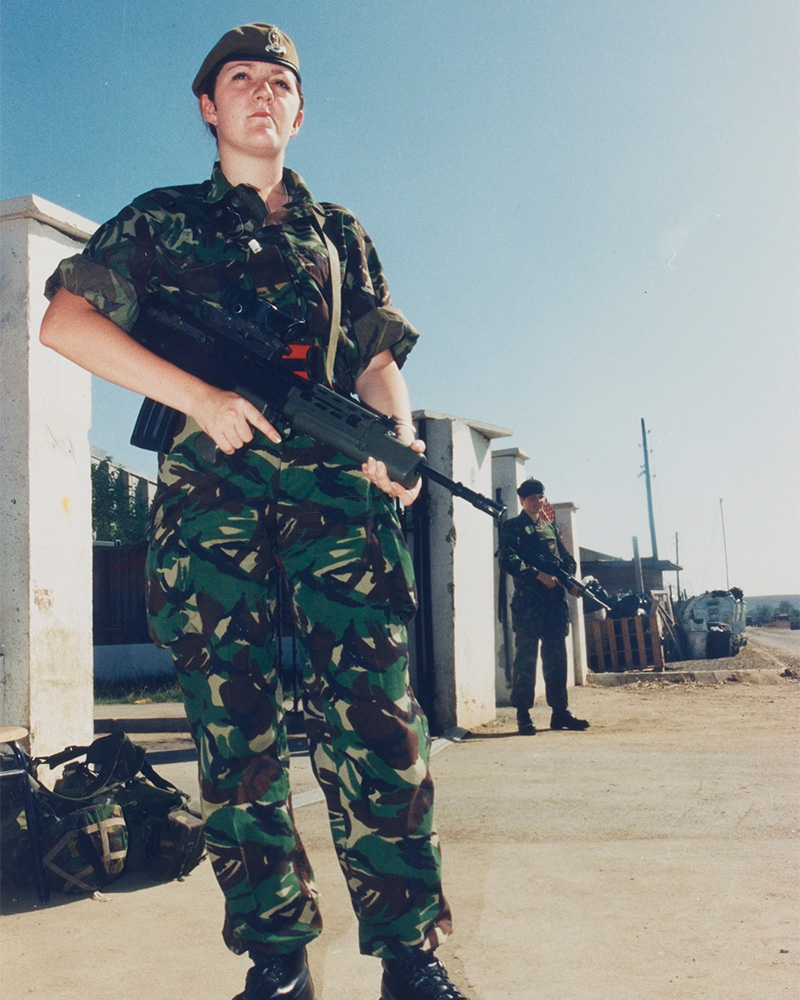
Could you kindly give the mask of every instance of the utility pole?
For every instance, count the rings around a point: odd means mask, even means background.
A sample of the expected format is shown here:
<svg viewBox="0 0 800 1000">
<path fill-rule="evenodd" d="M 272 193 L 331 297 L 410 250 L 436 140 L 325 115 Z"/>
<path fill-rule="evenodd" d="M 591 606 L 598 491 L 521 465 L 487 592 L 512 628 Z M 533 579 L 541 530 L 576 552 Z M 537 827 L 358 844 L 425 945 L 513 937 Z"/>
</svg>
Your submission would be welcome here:
<svg viewBox="0 0 800 1000">
<path fill-rule="evenodd" d="M 723 500 L 721 497 L 719 501 L 720 509 L 723 545 L 726 575 L 726 589 L 729 589 L 729 581 L 728 558 L 726 538 L 724 517 L 723 504 Z"/>
<path fill-rule="evenodd" d="M 677 531 L 675 534 L 675 560 L 676 566 L 679 566 L 679 537 Z M 681 600 L 680 581 L 680 568 L 676 572 L 676 578 L 677 598 L 679 602 Z"/>
<path fill-rule="evenodd" d="M 647 441 L 647 435 L 644 418 L 641 418 L 642 441 L 643 445 L 644 461 L 644 474 L 646 478 L 646 488 L 649 520 L 651 540 L 652 554 L 654 560 L 658 560 L 658 554 L 653 509 L 649 460 L 649 455 Z"/>
<path fill-rule="evenodd" d="M 640 594 L 644 594 L 644 585 L 643 570 L 640 556 L 637 536 L 632 536 L 632 542 L 634 558 L 634 566 L 636 586 L 636 592 Z"/>
</svg>

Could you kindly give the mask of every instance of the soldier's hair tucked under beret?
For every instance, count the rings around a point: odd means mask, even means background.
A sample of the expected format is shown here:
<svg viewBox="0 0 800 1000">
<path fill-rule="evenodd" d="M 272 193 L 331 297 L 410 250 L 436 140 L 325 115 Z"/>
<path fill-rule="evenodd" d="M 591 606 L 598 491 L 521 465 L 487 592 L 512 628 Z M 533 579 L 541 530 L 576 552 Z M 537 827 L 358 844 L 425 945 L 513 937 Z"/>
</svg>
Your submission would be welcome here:
<svg viewBox="0 0 800 1000">
<path fill-rule="evenodd" d="M 296 50 L 288 36 L 274 25 L 259 23 L 254 23 L 232 29 L 222 36 L 206 57 L 192 84 L 193 93 L 199 98 L 203 92 L 206 79 L 224 64 L 236 60 L 271 62 L 286 66 L 295 74 L 300 82 L 299 62 Z"/>
<path fill-rule="evenodd" d="M 543 484 L 539 481 L 530 477 L 520 485 L 517 490 L 518 496 L 522 499 L 531 495 L 544 495 L 545 492 Z"/>
</svg>

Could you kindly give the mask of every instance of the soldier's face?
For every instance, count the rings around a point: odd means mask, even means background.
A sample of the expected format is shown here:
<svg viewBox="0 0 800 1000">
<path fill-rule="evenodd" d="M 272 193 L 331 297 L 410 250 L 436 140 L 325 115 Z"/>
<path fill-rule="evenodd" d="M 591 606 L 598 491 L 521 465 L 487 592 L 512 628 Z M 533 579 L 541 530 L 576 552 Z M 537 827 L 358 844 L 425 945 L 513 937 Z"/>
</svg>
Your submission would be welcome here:
<svg viewBox="0 0 800 1000">
<path fill-rule="evenodd" d="M 204 93 L 199 100 L 204 119 L 216 129 L 220 153 L 231 151 L 262 156 L 273 156 L 283 151 L 289 140 L 299 129 L 303 116 L 297 79 L 289 69 L 273 63 L 241 61 L 229 63 L 223 66 L 217 78 L 213 99 Z"/>
<path fill-rule="evenodd" d="M 544 496 L 541 494 L 532 494 L 520 500 L 522 508 L 531 518 L 536 519 L 540 514 L 542 510 L 544 502 Z"/>
</svg>

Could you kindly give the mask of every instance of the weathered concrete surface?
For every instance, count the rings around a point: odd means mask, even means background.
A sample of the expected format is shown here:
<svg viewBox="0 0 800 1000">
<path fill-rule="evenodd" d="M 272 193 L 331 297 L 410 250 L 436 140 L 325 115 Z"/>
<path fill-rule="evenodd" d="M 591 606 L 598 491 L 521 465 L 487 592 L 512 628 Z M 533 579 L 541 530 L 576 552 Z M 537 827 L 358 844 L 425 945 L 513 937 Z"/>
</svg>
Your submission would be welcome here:
<svg viewBox="0 0 800 1000">
<path fill-rule="evenodd" d="M 3 557 L 0 592 L 0 723 L 27 727 L 33 754 L 45 755 L 92 737 L 92 545 L 89 428 L 91 420 L 91 375 L 38 343 L 38 333 L 47 303 L 43 293 L 45 280 L 62 258 L 80 252 L 94 224 L 35 196 L 0 201 L 0 459 L 0 547 Z"/>
<path fill-rule="evenodd" d="M 768 683 L 632 684 L 622 688 L 585 687 L 570 692 L 573 709 L 593 722 L 586 734 L 549 732 L 547 709 L 538 703 L 533 716 L 542 729 L 534 739 L 515 736 L 511 710 L 433 758 L 447 887 L 456 920 L 456 934 L 440 955 L 471 1000 L 643 1000 L 775 1000 L 800 996 L 800 755 L 798 751 L 800 683 L 773 673 Z M 56 896 L 43 908 L 32 894 L 6 897 L 1 922 L 3 995 L 48 1000 L 83 1000 L 88 995 L 144 1000 L 163 997 L 229 1000 L 241 987 L 246 963 L 226 952 L 220 938 L 221 898 L 206 861 L 184 882 L 158 886 L 129 875 L 107 889 L 107 902 Z M 379 964 L 357 955 L 355 923 L 333 853 L 323 805 L 314 803 L 298 810 L 298 819 L 322 893 L 327 932 L 309 950 L 319 1000 L 378 1000 Z M 194 787 L 193 764 L 167 762 L 188 746 L 182 733 L 136 735 L 150 749 L 159 770 L 187 788 Z M 313 793 L 314 783 L 305 757 L 294 760 L 297 795 Z"/>
</svg>

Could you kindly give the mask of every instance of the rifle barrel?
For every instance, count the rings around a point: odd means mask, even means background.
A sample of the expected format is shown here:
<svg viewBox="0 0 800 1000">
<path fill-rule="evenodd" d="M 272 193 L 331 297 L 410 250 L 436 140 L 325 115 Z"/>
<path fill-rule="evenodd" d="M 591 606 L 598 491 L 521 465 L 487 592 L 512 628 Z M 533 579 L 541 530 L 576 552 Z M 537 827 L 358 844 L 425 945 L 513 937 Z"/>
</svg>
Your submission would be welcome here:
<svg viewBox="0 0 800 1000">
<path fill-rule="evenodd" d="M 456 496 L 466 500 L 478 509 L 496 519 L 502 518 L 506 511 L 505 506 L 453 480 L 424 462 L 421 462 L 417 469 L 420 474 L 444 487 Z"/>
</svg>

